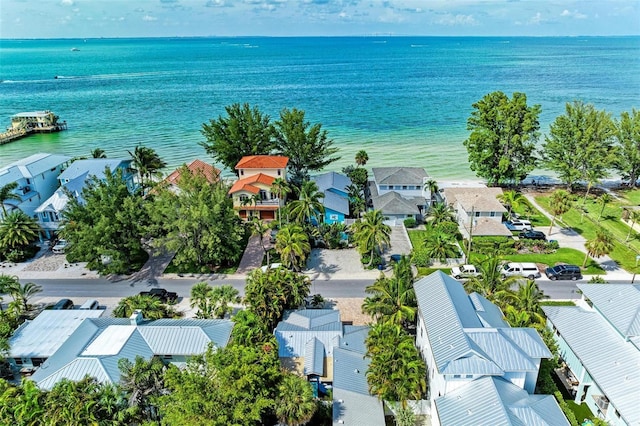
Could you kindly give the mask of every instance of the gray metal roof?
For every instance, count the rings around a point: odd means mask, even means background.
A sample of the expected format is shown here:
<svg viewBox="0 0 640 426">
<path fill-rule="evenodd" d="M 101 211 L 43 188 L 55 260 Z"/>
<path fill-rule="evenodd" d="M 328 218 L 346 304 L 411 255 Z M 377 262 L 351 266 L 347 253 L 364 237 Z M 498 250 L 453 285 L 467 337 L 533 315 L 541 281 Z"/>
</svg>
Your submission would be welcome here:
<svg viewBox="0 0 640 426">
<path fill-rule="evenodd" d="M 10 357 L 41 358 L 46 358 L 52 356 L 74 332 L 82 323 L 85 319 L 99 317 L 104 312 L 101 310 L 45 310 L 33 320 L 28 322 L 25 326 L 18 329 L 10 339 Z"/>
<path fill-rule="evenodd" d="M 153 327 L 138 327 L 139 331 L 151 349 L 156 354 L 189 355 L 205 352 L 210 341 L 208 337 L 200 327 L 151 326 Z"/>
<path fill-rule="evenodd" d="M 553 396 L 549 395 L 531 395 L 519 387 L 503 379 L 494 377 L 486 377 L 470 382 L 462 387 L 449 392 L 444 396 L 435 399 L 435 410 L 441 426 L 475 425 L 510 426 L 514 425 L 541 426 L 565 426 L 569 424 Z"/>
<path fill-rule="evenodd" d="M 468 296 L 475 309 L 477 315 L 481 322 L 483 327 L 509 327 L 508 323 L 504 319 L 503 314 L 499 307 L 478 293 L 474 292 Z"/>
<path fill-rule="evenodd" d="M 561 336 L 581 362 L 590 375 L 628 424 L 635 424 L 640 423 L 640 407 L 638 395 L 640 395 L 640 351 L 630 342 L 626 341 L 620 335 L 601 314 L 594 310 L 586 310 L 580 307 L 546 306 L 543 309 L 548 319 L 557 329 Z M 602 287 L 612 286 L 612 291 L 616 291 L 610 283 Z"/>
<path fill-rule="evenodd" d="M 333 192 L 326 191 L 324 194 L 325 195 L 322 201 L 324 207 L 331 210 L 347 215 L 349 214 L 349 203 L 348 198 L 339 195 Z"/>
<path fill-rule="evenodd" d="M 635 337 L 640 336 L 640 285 L 616 284 L 578 284 L 578 287 L 583 293 L 592 303 L 594 308 L 600 312 L 602 316 L 614 326 L 622 336 L 629 337 Z"/>
<path fill-rule="evenodd" d="M 340 313 L 338 310 L 328 309 L 308 309 L 304 310 L 290 311 L 278 325 L 277 327 L 289 325 L 294 329 L 298 328 L 307 330 L 318 329 L 326 330 L 325 326 L 330 325 L 333 330 L 337 324 L 341 330 L 342 326 L 340 318 Z"/>
<path fill-rule="evenodd" d="M 537 365 L 522 351 L 508 339 L 497 329 L 489 329 L 466 330 L 466 333 L 474 342 L 487 356 L 491 360 L 504 371 L 520 371 L 537 372 Z"/>
<path fill-rule="evenodd" d="M 373 197 L 372 200 L 374 209 L 379 210 L 385 215 L 411 214 L 413 215 L 420 214 L 420 211 L 417 206 L 418 204 L 425 205 L 425 199 L 420 197 L 412 197 L 409 199 L 403 197 L 398 193 L 394 191 L 389 191 L 377 197 Z"/>
<path fill-rule="evenodd" d="M 107 167 L 112 171 L 122 165 L 122 167 L 129 167 L 132 162 L 132 159 L 120 158 L 113 159 L 91 159 L 77 160 L 70 164 L 64 172 L 60 174 L 59 179 L 62 180 L 72 180 L 80 176 L 87 174 L 90 176 L 94 176 L 100 179 L 104 177 L 104 172 Z"/>
<path fill-rule="evenodd" d="M 333 385 L 334 389 L 340 389 L 358 393 L 365 395 L 369 395 L 368 385 L 366 375 L 370 361 L 364 354 L 336 347 L 333 349 L 333 372 L 334 378 Z"/>
<path fill-rule="evenodd" d="M 325 348 L 321 341 L 314 337 L 306 343 L 304 355 L 304 367 L 303 371 L 305 375 L 316 374 L 314 375 L 324 376 L 324 370 Z"/>
<path fill-rule="evenodd" d="M 348 326 L 344 325 L 344 334 L 339 340 L 338 344 L 341 348 L 346 349 L 364 354 L 366 351 L 365 339 L 367 338 L 370 327 L 366 326 Z"/>
<path fill-rule="evenodd" d="M 41 174 L 70 160 L 72 158 L 64 155 L 45 153 L 38 153 L 14 162 L 0 168 L 0 183 L 3 185 L 9 182 L 15 181 L 21 177 L 28 178 L 32 178 Z M 12 179 L 5 182 L 5 174 L 7 179 Z"/>
<path fill-rule="evenodd" d="M 373 167 L 372 171 L 376 185 L 400 185 L 404 184 L 411 185 L 422 185 L 424 181 L 428 176 L 424 168 L 414 167 Z"/>
<path fill-rule="evenodd" d="M 384 408 L 382 401 L 375 397 L 345 390 L 334 387 L 333 394 L 333 425 L 339 426 L 343 425 L 362 426 L 385 426 Z"/>
<path fill-rule="evenodd" d="M 311 177 L 311 180 L 315 181 L 320 191 L 325 192 L 325 197 L 327 191 L 331 189 L 335 189 L 346 193 L 348 192 L 347 187 L 351 185 L 352 181 L 346 176 L 342 174 L 335 172 L 329 172 Z"/>
</svg>

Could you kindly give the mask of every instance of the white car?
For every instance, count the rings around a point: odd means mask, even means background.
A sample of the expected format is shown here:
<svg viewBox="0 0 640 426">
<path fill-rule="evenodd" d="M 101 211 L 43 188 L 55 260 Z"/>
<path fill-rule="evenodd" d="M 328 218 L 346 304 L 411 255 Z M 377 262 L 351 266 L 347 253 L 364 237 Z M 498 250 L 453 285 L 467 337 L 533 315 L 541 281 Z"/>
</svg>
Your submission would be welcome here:
<svg viewBox="0 0 640 426">
<path fill-rule="evenodd" d="M 61 239 L 53 246 L 52 251 L 55 254 L 63 254 L 65 253 L 65 249 L 68 244 L 66 240 Z"/>
<path fill-rule="evenodd" d="M 462 265 L 458 267 L 453 267 L 451 271 L 451 275 L 456 279 L 461 279 L 473 277 L 477 277 L 481 276 L 481 274 L 474 265 Z"/>
<path fill-rule="evenodd" d="M 512 231 L 521 231 L 532 230 L 532 226 L 530 221 L 517 219 L 517 220 L 508 221 L 504 223 L 507 228 Z"/>
</svg>

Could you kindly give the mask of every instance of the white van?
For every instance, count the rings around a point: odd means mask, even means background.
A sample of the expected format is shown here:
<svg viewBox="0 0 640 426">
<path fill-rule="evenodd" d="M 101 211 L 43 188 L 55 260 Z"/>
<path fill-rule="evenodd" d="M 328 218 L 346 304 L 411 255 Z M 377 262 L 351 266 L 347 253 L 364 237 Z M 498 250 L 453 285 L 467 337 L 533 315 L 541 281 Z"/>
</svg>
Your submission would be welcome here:
<svg viewBox="0 0 640 426">
<path fill-rule="evenodd" d="M 89 299 L 78 308 L 81 310 L 95 310 L 99 309 L 99 303 L 97 300 L 93 299 Z"/>
<path fill-rule="evenodd" d="M 531 279 L 539 278 L 541 275 L 536 264 L 534 263 L 517 263 L 511 262 L 504 265 L 501 270 L 502 277 L 513 276 L 522 276 Z"/>
</svg>

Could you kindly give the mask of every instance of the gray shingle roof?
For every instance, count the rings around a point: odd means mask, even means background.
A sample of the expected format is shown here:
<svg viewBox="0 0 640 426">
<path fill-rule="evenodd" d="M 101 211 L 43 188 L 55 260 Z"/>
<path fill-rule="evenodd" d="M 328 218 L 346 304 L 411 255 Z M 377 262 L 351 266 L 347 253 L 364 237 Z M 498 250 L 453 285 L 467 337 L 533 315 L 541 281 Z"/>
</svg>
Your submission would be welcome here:
<svg viewBox="0 0 640 426">
<path fill-rule="evenodd" d="M 441 426 L 477 425 L 508 426 L 518 425 L 537 426 L 565 426 L 569 424 L 553 396 L 549 395 L 531 395 L 519 387 L 501 378 L 487 377 L 470 382 L 462 387 L 449 392 L 444 396 L 435 399 L 435 406 Z"/>
<path fill-rule="evenodd" d="M 420 214 L 420 211 L 417 206 L 418 204 L 422 205 L 425 204 L 425 199 L 420 197 L 412 197 L 409 199 L 403 197 L 398 193 L 394 191 L 390 191 L 372 199 L 374 209 L 381 211 L 383 215 L 413 214 L 412 215 Z"/>
<path fill-rule="evenodd" d="M 504 236 L 511 237 L 513 234 L 505 225 L 500 222 L 496 220 L 487 218 L 480 217 L 475 219 L 472 231 L 474 236 Z"/>
<path fill-rule="evenodd" d="M 640 394 L 640 352 L 637 347 L 623 338 L 602 315 L 594 310 L 586 310 L 580 307 L 546 306 L 543 309 L 548 319 L 557 329 L 564 340 L 578 358 L 591 377 L 608 398 L 628 424 L 635 424 L 640 423 L 640 406 L 638 398 Z M 610 287 L 613 292 L 617 291 L 614 285 L 606 285 L 594 284 L 604 287 Z"/>
<path fill-rule="evenodd" d="M 325 192 L 331 189 L 335 189 L 347 193 L 347 187 L 352 184 L 351 180 L 346 176 L 339 173 L 333 172 L 328 172 L 322 174 L 310 177 L 314 181 L 315 181 L 320 191 Z"/>
<path fill-rule="evenodd" d="M 446 203 L 455 205 L 459 202 L 466 212 L 470 212 L 472 208 L 476 211 L 487 212 L 493 211 L 500 212 L 505 212 L 507 211 L 501 203 L 496 198 L 503 193 L 502 188 L 472 187 L 450 187 L 444 189 L 443 192 Z"/>
<path fill-rule="evenodd" d="M 411 185 L 422 185 L 424 180 L 429 176 L 423 168 L 415 167 L 373 167 L 372 171 L 376 185 L 400 185 L 404 184 Z"/>
</svg>

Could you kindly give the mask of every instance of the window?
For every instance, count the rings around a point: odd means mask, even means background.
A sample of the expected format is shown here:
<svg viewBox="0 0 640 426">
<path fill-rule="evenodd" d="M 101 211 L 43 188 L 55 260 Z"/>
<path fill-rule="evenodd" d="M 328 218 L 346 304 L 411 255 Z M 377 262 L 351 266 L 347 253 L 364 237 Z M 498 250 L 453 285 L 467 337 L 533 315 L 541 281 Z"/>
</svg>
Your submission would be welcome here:
<svg viewBox="0 0 640 426">
<path fill-rule="evenodd" d="M 14 358 L 14 361 L 16 365 L 22 365 L 23 363 L 22 359 L 20 358 Z"/>
<path fill-rule="evenodd" d="M 248 200 L 248 196 L 246 194 L 242 194 L 239 196 L 239 200 L 243 202 Z"/>
<path fill-rule="evenodd" d="M 465 375 L 465 378 L 468 379 L 472 379 L 473 377 L 473 375 L 472 374 L 469 374 Z"/>
<path fill-rule="evenodd" d="M 30 184 L 31 183 L 29 178 L 27 178 L 26 181 L 27 184 Z"/>
<path fill-rule="evenodd" d="M 240 175 L 244 175 L 244 170 L 240 170 Z"/>
<path fill-rule="evenodd" d="M 490 212 L 490 217 L 495 217 L 496 216 L 496 212 L 492 212 L 494 211 Z"/>
<path fill-rule="evenodd" d="M 172 355 L 163 355 L 162 358 L 166 360 L 170 360 L 173 359 Z"/>
<path fill-rule="evenodd" d="M 281 171 L 279 168 L 277 171 L 277 175 L 280 176 L 281 176 Z"/>
<path fill-rule="evenodd" d="M 480 217 L 480 212 L 475 212 L 475 217 Z"/>
<path fill-rule="evenodd" d="M 403 185 L 402 188 L 402 190 L 407 190 L 408 188 L 408 186 L 407 185 Z"/>
<path fill-rule="evenodd" d="M 460 379 L 461 377 L 461 375 L 459 374 L 454 374 L 453 377 L 455 379 Z"/>
</svg>

